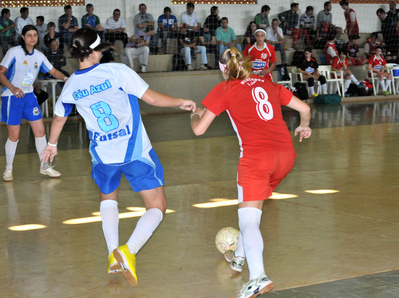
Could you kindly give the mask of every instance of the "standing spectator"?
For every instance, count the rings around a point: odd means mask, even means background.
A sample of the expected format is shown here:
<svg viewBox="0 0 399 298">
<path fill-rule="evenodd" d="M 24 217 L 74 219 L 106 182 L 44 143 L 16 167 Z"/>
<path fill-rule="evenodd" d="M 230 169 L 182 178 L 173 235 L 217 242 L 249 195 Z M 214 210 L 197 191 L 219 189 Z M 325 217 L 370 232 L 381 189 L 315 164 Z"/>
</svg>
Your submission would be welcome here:
<svg viewBox="0 0 399 298">
<path fill-rule="evenodd" d="M 139 31 L 129 39 L 129 41 L 125 48 L 125 53 L 128 58 L 129 62 L 131 68 L 134 69 L 133 59 L 138 58 L 139 60 L 141 72 L 144 73 L 146 72 L 146 68 L 148 61 L 149 54 L 150 50 L 149 51 L 150 40 L 154 33 L 154 25 L 148 25 L 144 32 Z"/>
<path fill-rule="evenodd" d="M 300 18 L 300 35 L 304 35 L 308 46 L 311 46 L 312 41 L 315 40 L 316 35 L 316 31 L 315 18 L 313 13 L 314 11 L 312 6 L 308 6 L 306 7 L 306 11 Z"/>
<path fill-rule="evenodd" d="M 180 29 L 180 33 L 178 38 L 180 49 L 180 54 L 184 55 L 188 72 L 193 70 L 191 64 L 192 54 L 194 58 L 196 53 L 201 53 L 201 63 L 200 70 L 208 70 L 207 63 L 206 46 L 197 46 L 197 40 L 196 33 L 192 30 L 188 32 L 187 27 L 183 22 Z"/>
<path fill-rule="evenodd" d="M 234 30 L 230 27 L 228 25 L 228 18 L 224 16 L 221 20 L 221 25 L 216 31 L 216 39 L 219 45 L 219 55 L 221 55 L 225 50 L 234 46 L 240 51 L 242 51 L 241 45 L 237 44 L 235 44 L 237 38 L 236 37 Z"/>
<path fill-rule="evenodd" d="M 278 18 L 280 21 L 280 26 L 283 30 L 283 34 L 291 35 L 293 39 L 293 47 L 295 50 L 296 44 L 296 42 L 299 36 L 300 32 L 300 30 L 296 27 L 298 26 L 299 16 L 297 12 L 299 8 L 299 4 L 297 3 L 292 3 L 291 5 L 291 9 L 278 14 Z"/>
<path fill-rule="evenodd" d="M 168 38 L 177 38 L 178 25 L 177 18 L 173 15 L 170 13 L 172 12 L 170 7 L 165 7 L 164 9 L 164 13 L 158 17 L 158 32 L 159 36 L 162 40 L 163 52 L 166 53 L 167 41 Z"/>
<path fill-rule="evenodd" d="M 376 13 L 381 22 L 381 30 L 385 47 L 388 52 L 393 52 L 396 50 L 395 47 L 395 43 L 394 38 L 397 34 L 395 30 L 395 21 L 394 23 L 395 16 L 391 13 L 389 18 L 388 16 L 382 8 L 379 8 Z"/>
<path fill-rule="evenodd" d="M 396 2 L 394 1 L 390 1 L 389 6 L 390 10 L 387 12 L 387 16 L 389 21 L 389 25 L 391 26 L 395 26 L 395 23 L 396 21 L 399 17 L 399 9 L 396 9 Z"/>
<path fill-rule="evenodd" d="M 45 50 L 44 37 L 48 32 L 47 25 L 47 24 L 44 23 L 44 17 L 42 16 L 37 16 L 36 19 L 36 27 L 38 30 L 38 42 L 40 50 L 43 51 L 44 48 Z"/>
<path fill-rule="evenodd" d="M 63 49 L 63 45 L 61 42 L 61 37 L 59 33 L 57 32 L 56 31 L 56 26 L 54 22 L 50 22 L 47 24 L 47 28 L 48 32 L 44 37 L 44 45 L 45 43 L 44 53 L 46 54 L 49 52 L 50 48 L 51 41 L 55 39 L 57 40 L 60 48 Z"/>
<path fill-rule="evenodd" d="M 357 35 L 353 35 L 352 38 L 346 45 L 348 56 L 349 64 L 350 66 L 355 65 L 361 65 L 367 62 L 365 59 L 360 57 L 359 54 L 358 43 L 358 39 L 361 38 Z"/>
<path fill-rule="evenodd" d="M 69 46 L 71 38 L 74 32 L 78 30 L 79 29 L 78 22 L 77 18 L 72 15 L 72 9 L 71 5 L 65 5 L 64 8 L 64 15 L 60 16 L 58 20 L 58 22 L 59 32 L 61 36 L 61 40 L 60 44 L 65 44 Z"/>
<path fill-rule="evenodd" d="M 319 31 L 319 35 L 325 38 L 328 36 L 335 35 L 336 38 L 339 38 L 342 33 L 342 28 L 338 27 L 337 27 L 333 24 L 332 23 L 332 12 L 331 14 L 332 5 L 330 1 L 326 1 L 324 4 L 324 9 L 318 13 L 317 20 L 317 30 Z"/>
<path fill-rule="evenodd" d="M 270 7 L 267 5 L 263 5 L 261 9 L 261 12 L 256 15 L 254 19 L 255 23 L 257 24 L 259 28 L 264 28 L 262 29 L 266 30 L 266 28 L 270 26 L 269 20 L 268 16 L 270 12 Z"/>
<path fill-rule="evenodd" d="M 125 20 L 121 17 L 121 13 L 120 9 L 114 9 L 113 14 L 113 16 L 107 19 L 106 22 L 106 26 L 105 39 L 114 44 L 116 40 L 120 40 L 123 42 L 124 48 L 128 42 L 128 37 L 126 33 L 125 34 L 126 25 Z"/>
<path fill-rule="evenodd" d="M 266 38 L 266 33 L 264 29 L 256 29 L 255 34 L 256 41 L 253 45 L 248 43 L 243 53 L 244 57 L 250 56 L 252 72 L 257 75 L 264 77 L 272 82 L 273 80 L 273 76 L 272 72 L 276 65 L 276 57 L 275 52 L 273 47 L 265 42 Z"/>
<path fill-rule="evenodd" d="M 32 25 L 34 24 L 32 19 L 29 16 L 29 9 L 26 7 L 22 7 L 20 10 L 20 17 L 16 17 L 15 22 L 16 38 L 18 42 L 18 40 L 22 33 L 24 26 L 28 25 Z"/>
<path fill-rule="evenodd" d="M 217 6 L 212 6 L 210 10 L 210 14 L 206 19 L 204 23 L 204 27 L 206 24 L 208 28 L 211 32 L 212 30 L 214 35 L 216 30 L 220 25 L 221 25 L 219 13 L 219 10 Z"/>
<path fill-rule="evenodd" d="M 154 26 L 156 24 L 152 15 L 147 13 L 147 6 L 143 3 L 142 2 L 139 6 L 139 12 L 134 18 L 134 33 L 136 34 L 141 31 L 141 33 L 145 31 L 148 25 L 150 25 Z"/>
<path fill-rule="evenodd" d="M 206 52 L 209 53 L 213 53 L 215 56 L 215 61 L 218 61 L 219 58 L 217 44 L 215 35 L 215 31 L 212 31 L 208 29 L 207 24 L 204 24 L 204 25 L 201 31 L 200 30 L 199 42 L 201 46 L 205 46 L 206 48 Z"/>
<path fill-rule="evenodd" d="M 367 59 L 368 59 L 372 56 L 375 55 L 377 45 L 378 46 L 380 46 L 380 44 L 378 41 L 378 34 L 377 32 L 373 32 L 370 37 L 366 42 L 364 46 L 364 51 Z"/>
<path fill-rule="evenodd" d="M 338 57 L 338 52 L 337 48 L 335 44 L 336 36 L 334 35 L 329 36 L 331 37 L 327 37 L 328 42 L 326 44 L 324 48 L 324 52 L 325 62 L 326 64 L 330 65 L 333 63 L 333 59 L 336 57 Z"/>
<path fill-rule="evenodd" d="M 181 25 L 184 24 L 186 25 L 186 29 L 188 32 L 191 31 L 197 32 L 199 33 L 201 26 L 201 24 L 199 16 L 196 12 L 194 12 L 195 7 L 194 3 L 190 2 L 188 2 L 186 6 L 186 11 L 181 14 Z"/>
<path fill-rule="evenodd" d="M 274 47 L 275 51 L 279 51 L 280 52 L 281 60 L 282 64 L 287 64 L 287 59 L 285 49 L 285 42 L 283 32 L 281 28 L 280 26 L 279 28 L 279 22 L 276 18 L 272 20 L 272 25 L 267 28 L 266 31 L 266 42 Z"/>
<path fill-rule="evenodd" d="M 392 74 L 388 73 L 385 59 L 381 56 L 382 51 L 381 47 L 377 47 L 376 50 L 376 54 L 369 59 L 368 64 L 368 68 L 369 70 L 373 70 L 373 75 L 379 77 L 380 81 L 380 85 L 382 89 L 384 95 L 390 95 L 391 93 L 387 90 L 391 82 L 392 78 Z M 386 82 L 384 82 L 384 78 L 387 78 Z"/>
<path fill-rule="evenodd" d="M 11 17 L 10 10 L 6 8 L 3 8 L 1 12 L 0 23 L 0 40 L 4 56 L 8 50 L 8 45 L 15 46 L 18 44 L 15 38 L 15 23 L 9 18 Z"/>
<path fill-rule="evenodd" d="M 357 20 L 355 11 L 349 7 L 349 4 L 347 0 L 340 0 L 340 5 L 344 11 L 344 14 L 346 22 L 346 27 L 344 31 L 348 35 L 348 39 L 351 40 L 354 35 L 359 35 L 359 28 Z"/>
<path fill-rule="evenodd" d="M 245 33 L 244 36 L 243 44 L 242 44 L 244 49 L 249 44 L 254 44 L 256 40 L 254 34 L 257 29 L 259 29 L 259 28 L 255 21 L 251 21 L 248 25 Z"/>
<path fill-rule="evenodd" d="M 97 33 L 103 41 L 104 37 L 104 29 L 101 25 L 101 24 L 100 20 L 98 16 L 94 14 L 94 8 L 93 4 L 87 4 L 86 6 L 86 10 L 87 14 L 82 17 L 82 28 L 87 28 L 85 27 L 91 28 L 97 32 Z"/>
</svg>

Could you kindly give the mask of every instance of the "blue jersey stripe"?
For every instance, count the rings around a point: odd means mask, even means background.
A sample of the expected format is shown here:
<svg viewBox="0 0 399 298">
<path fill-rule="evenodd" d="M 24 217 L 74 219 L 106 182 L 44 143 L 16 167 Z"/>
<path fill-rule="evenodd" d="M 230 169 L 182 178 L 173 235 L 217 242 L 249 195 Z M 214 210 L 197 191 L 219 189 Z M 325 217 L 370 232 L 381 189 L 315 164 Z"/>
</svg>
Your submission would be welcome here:
<svg viewBox="0 0 399 298">
<path fill-rule="evenodd" d="M 124 161 L 127 162 L 132 161 L 134 156 L 137 151 L 142 152 L 142 140 L 141 136 L 142 130 L 142 124 L 141 119 L 140 110 L 137 97 L 133 95 L 128 94 L 129 101 L 131 109 L 133 126 L 132 127 L 132 134 L 129 140 Z"/>
<path fill-rule="evenodd" d="M 7 79 L 11 82 L 15 75 L 15 70 L 16 60 L 15 56 L 10 63 L 7 68 L 7 72 L 6 75 Z M 5 87 L 3 87 L 2 92 L 4 92 L 8 89 Z"/>
<path fill-rule="evenodd" d="M 93 140 L 93 133 L 92 131 L 88 131 L 89 133 L 89 139 L 91 140 L 90 144 L 90 148 L 89 150 L 92 157 L 92 160 L 96 162 L 97 163 L 102 163 L 101 159 L 96 151 L 97 143 L 97 142 Z"/>
</svg>

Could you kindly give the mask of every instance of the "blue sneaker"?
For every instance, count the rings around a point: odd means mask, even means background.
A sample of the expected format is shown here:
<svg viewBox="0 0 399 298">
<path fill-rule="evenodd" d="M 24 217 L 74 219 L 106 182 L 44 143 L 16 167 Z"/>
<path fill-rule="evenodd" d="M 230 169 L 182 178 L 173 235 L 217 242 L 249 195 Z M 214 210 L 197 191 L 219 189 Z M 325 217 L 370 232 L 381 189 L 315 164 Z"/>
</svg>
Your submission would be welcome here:
<svg viewBox="0 0 399 298">
<path fill-rule="evenodd" d="M 356 86 L 359 88 L 365 88 L 365 85 L 361 83 L 360 83 Z"/>
</svg>

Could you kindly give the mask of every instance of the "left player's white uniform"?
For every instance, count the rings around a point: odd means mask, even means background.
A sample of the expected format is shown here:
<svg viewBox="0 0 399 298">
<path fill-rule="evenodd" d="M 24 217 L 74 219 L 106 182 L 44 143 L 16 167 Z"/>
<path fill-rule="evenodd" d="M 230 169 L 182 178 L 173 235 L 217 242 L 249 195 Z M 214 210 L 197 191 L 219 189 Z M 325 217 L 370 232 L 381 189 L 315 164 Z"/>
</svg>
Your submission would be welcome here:
<svg viewBox="0 0 399 298">
<path fill-rule="evenodd" d="M 73 106 L 76 105 L 78 112 L 85 120 L 91 142 L 90 149 L 93 164 L 105 164 L 126 163 L 139 159 L 148 154 L 152 147 L 141 119 L 138 101 L 149 87 L 145 81 L 126 65 L 118 63 L 108 63 L 106 64 L 97 64 L 87 69 L 76 71 L 69 79 L 65 85 L 55 107 L 55 114 L 62 117 L 68 116 Z"/>
</svg>

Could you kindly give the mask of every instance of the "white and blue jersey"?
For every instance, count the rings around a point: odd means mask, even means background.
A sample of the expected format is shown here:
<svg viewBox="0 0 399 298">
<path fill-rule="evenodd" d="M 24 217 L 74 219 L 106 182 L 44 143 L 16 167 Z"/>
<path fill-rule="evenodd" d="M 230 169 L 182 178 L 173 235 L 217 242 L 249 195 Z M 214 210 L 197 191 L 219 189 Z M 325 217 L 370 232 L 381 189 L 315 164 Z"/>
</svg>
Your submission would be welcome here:
<svg viewBox="0 0 399 298">
<path fill-rule="evenodd" d="M 39 71 L 46 73 L 53 68 L 52 64 L 48 60 L 43 53 L 34 49 L 32 53 L 26 55 L 22 47 L 20 45 L 12 48 L 7 52 L 0 65 L 7 68 L 6 76 L 12 85 L 20 89 L 25 93 L 29 93 L 33 92 L 33 84 L 39 72 Z M 4 87 L 2 91 L 2 96 L 12 96 L 13 94 L 8 88 Z"/>
<path fill-rule="evenodd" d="M 85 120 L 91 142 L 90 149 L 93 164 L 118 164 L 143 159 L 152 148 L 141 118 L 138 100 L 145 93 L 149 86 L 139 75 L 124 64 L 116 63 L 109 63 L 105 64 L 96 64 L 87 69 L 76 71 L 69 79 L 65 85 L 55 107 L 55 114 L 61 117 L 67 117 L 75 104 L 78 112 Z"/>
</svg>

